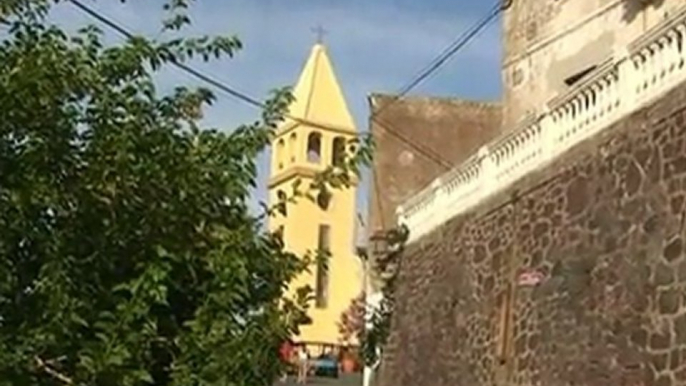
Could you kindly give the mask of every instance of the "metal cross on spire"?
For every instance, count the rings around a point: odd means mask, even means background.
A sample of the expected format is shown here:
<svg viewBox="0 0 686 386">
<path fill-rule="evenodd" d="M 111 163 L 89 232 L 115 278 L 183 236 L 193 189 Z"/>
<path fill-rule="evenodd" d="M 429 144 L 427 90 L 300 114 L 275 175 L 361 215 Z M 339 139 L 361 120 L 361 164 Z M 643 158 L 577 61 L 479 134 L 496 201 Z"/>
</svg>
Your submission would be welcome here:
<svg viewBox="0 0 686 386">
<path fill-rule="evenodd" d="M 317 43 L 320 44 L 324 41 L 323 40 L 324 36 L 329 32 L 320 25 L 316 26 L 318 27 L 312 28 L 312 32 L 313 32 L 316 34 L 317 38 Z"/>
</svg>

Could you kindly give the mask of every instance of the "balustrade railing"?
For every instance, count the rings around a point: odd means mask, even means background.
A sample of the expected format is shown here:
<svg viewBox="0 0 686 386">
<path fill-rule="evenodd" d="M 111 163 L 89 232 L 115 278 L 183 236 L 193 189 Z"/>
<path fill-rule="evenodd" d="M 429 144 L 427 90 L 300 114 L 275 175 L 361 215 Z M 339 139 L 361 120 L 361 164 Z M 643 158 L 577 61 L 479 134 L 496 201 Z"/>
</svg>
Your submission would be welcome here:
<svg viewBox="0 0 686 386">
<path fill-rule="evenodd" d="M 414 240 L 429 232 L 455 216 L 475 206 L 488 197 L 502 190 L 525 175 L 541 167 L 571 147 L 607 127 L 641 106 L 657 98 L 686 79 L 686 8 L 631 44 L 626 51 L 607 60 L 584 79 L 563 95 L 555 98 L 548 103 L 544 113 L 536 117 L 529 117 L 519 127 L 480 149 L 477 153 L 455 169 L 438 178 L 428 187 L 397 208 L 399 221 L 410 228 L 410 240 Z"/>
</svg>

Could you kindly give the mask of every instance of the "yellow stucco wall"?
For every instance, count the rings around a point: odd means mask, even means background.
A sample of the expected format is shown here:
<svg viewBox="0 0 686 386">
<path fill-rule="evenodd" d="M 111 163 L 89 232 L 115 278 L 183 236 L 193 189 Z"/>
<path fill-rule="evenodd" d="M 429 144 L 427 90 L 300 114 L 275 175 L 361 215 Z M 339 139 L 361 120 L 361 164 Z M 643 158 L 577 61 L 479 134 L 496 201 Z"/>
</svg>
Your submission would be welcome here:
<svg viewBox="0 0 686 386">
<path fill-rule="evenodd" d="M 290 198 L 292 191 L 293 180 L 302 179 L 302 186 L 306 187 L 315 173 L 322 170 L 332 162 L 334 138 L 341 137 L 347 140 L 357 135 L 353 121 L 324 46 L 317 44 L 313 48 L 294 90 L 295 101 L 289 111 L 289 116 L 317 123 L 317 125 L 288 120 L 279 128 L 272 149 L 269 195 L 270 205 L 278 202 L 277 192 L 282 191 Z M 283 226 L 285 246 L 288 250 L 300 255 L 317 250 L 320 225 L 328 225 L 330 229 L 330 257 L 328 274 L 329 278 L 327 304 L 325 308 L 317 308 L 313 301 L 309 314 L 314 323 L 303 327 L 297 341 L 339 343 L 338 323 L 341 314 L 361 291 L 362 283 L 362 266 L 354 251 L 356 212 L 356 187 L 343 190 L 335 190 L 328 207 L 324 210 L 314 202 L 303 198 L 287 205 L 287 216 L 278 214 L 269 219 L 269 227 L 273 232 Z M 313 132 L 321 135 L 320 163 L 307 161 L 307 138 Z M 291 285 L 292 290 L 307 284 L 316 289 L 316 267 L 312 267 L 311 272 L 296 279 Z"/>
</svg>

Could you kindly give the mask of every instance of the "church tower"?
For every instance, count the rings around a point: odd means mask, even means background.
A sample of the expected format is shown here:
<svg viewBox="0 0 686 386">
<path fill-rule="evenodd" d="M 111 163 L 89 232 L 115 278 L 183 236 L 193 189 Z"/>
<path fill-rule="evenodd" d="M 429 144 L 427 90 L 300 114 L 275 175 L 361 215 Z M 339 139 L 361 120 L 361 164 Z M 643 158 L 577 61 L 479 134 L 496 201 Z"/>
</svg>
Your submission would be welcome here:
<svg viewBox="0 0 686 386">
<path fill-rule="evenodd" d="M 328 250 L 330 255 L 327 266 L 316 266 L 290 284 L 292 289 L 307 285 L 314 289 L 315 298 L 308 311 L 312 324 L 301 327 L 301 335 L 295 339 L 302 342 L 339 344 L 338 324 L 341 314 L 362 289 L 362 278 L 361 265 L 354 251 L 355 227 L 356 185 L 349 188 L 332 189 L 329 199 L 318 199 L 314 201 L 303 198 L 280 206 L 276 214 L 269 219 L 269 230 L 281 232 L 287 250 L 302 256 L 309 251 Z M 347 142 L 356 136 L 355 126 L 324 45 L 318 43 L 313 48 L 293 92 L 295 100 L 289 109 L 289 118 L 277 129 L 272 148 L 269 188 L 269 201 L 273 205 L 293 196 L 293 182 L 301 179 L 301 191 L 306 188 L 317 173 L 339 162 L 346 153 L 351 151 Z"/>
</svg>

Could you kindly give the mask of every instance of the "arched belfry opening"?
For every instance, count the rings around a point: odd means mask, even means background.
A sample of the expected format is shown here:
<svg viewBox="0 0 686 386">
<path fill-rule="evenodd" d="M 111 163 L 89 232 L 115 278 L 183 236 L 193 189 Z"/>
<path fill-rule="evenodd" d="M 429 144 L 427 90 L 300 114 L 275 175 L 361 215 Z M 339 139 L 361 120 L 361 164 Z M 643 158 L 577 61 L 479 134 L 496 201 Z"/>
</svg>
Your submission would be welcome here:
<svg viewBox="0 0 686 386">
<path fill-rule="evenodd" d="M 319 163 L 321 160 L 321 141 L 322 137 L 320 133 L 313 132 L 308 135 L 307 142 L 307 158 L 308 162 L 315 163 Z"/>
<path fill-rule="evenodd" d="M 335 166 L 343 166 L 345 159 L 346 141 L 344 137 L 334 137 L 332 144 L 332 158 L 331 163 Z"/>
</svg>

